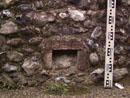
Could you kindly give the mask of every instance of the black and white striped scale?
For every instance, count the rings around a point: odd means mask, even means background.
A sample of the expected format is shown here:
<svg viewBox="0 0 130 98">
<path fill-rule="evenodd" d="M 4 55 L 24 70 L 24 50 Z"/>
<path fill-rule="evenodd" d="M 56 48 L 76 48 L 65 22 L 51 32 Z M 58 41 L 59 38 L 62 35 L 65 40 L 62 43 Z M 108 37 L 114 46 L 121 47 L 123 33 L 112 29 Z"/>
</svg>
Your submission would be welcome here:
<svg viewBox="0 0 130 98">
<path fill-rule="evenodd" d="M 104 83 L 104 87 L 107 88 L 112 88 L 113 86 L 113 69 L 114 53 L 114 46 L 115 32 L 115 28 L 116 12 L 116 0 L 108 0 L 107 3 L 107 19 L 106 34 L 106 47 L 105 62 L 105 68 Z"/>
</svg>

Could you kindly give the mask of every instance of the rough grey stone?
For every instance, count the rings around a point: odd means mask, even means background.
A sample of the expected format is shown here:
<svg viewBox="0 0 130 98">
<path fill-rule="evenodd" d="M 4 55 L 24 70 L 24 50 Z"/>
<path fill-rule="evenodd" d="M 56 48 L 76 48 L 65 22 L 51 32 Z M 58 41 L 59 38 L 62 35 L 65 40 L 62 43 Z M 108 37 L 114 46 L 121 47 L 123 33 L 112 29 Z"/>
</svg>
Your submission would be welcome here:
<svg viewBox="0 0 130 98">
<path fill-rule="evenodd" d="M 29 44 L 34 44 L 32 45 L 39 44 L 40 44 L 41 40 L 42 42 L 42 37 L 33 37 L 35 38 L 31 38 L 29 41 Z"/>
<path fill-rule="evenodd" d="M 0 55 L 2 55 L 6 53 L 7 52 L 0 52 Z"/>
<path fill-rule="evenodd" d="M 69 73 L 64 76 L 69 77 L 70 77 L 76 74 L 75 72 L 70 72 L 72 73 Z"/>
<path fill-rule="evenodd" d="M 91 35 L 92 38 L 96 39 L 101 36 L 103 32 L 102 31 L 102 27 L 98 26 L 94 29 L 94 30 Z"/>
<path fill-rule="evenodd" d="M 77 27 L 72 25 L 68 25 L 67 23 L 58 23 L 60 24 L 55 24 L 51 26 L 50 27 L 50 32 L 55 32 L 52 34 L 57 34 L 61 35 L 61 34 L 65 35 L 76 34 L 85 33 L 87 30 L 81 27 Z"/>
<path fill-rule="evenodd" d="M 37 11 L 32 11 L 26 14 L 25 17 L 25 18 L 29 20 L 35 25 L 40 26 L 44 26 L 45 24 L 49 22 L 53 22 L 55 19 L 55 17 L 53 13 L 47 13 L 43 11 L 39 10 Z"/>
<path fill-rule="evenodd" d="M 127 2 L 129 6 L 130 4 L 130 0 L 126 0 L 129 2 Z"/>
<path fill-rule="evenodd" d="M 127 5 L 130 5 L 130 0 L 121 0 L 122 2 L 123 3 Z"/>
<path fill-rule="evenodd" d="M 13 16 L 13 15 L 7 8 L 6 10 L 2 10 L 0 16 L 2 18 L 9 18 Z"/>
<path fill-rule="evenodd" d="M 79 7 L 82 8 L 87 8 L 93 5 L 90 4 L 94 3 L 94 0 L 80 0 Z M 96 0 L 95 1 L 96 3 Z"/>
<path fill-rule="evenodd" d="M 34 49 L 30 48 L 23 48 L 24 51 L 30 53 L 34 52 Z"/>
<path fill-rule="evenodd" d="M 83 9 L 87 9 L 90 8 L 88 9 L 92 8 L 94 8 L 92 9 L 96 8 L 96 5 L 94 4 L 97 4 L 96 0 L 68 0 L 69 2 L 79 8 Z M 92 5 L 93 5 L 93 6 L 92 7 Z"/>
<path fill-rule="evenodd" d="M 100 68 L 99 68 L 95 70 L 91 73 L 90 72 L 91 79 L 93 82 L 97 82 L 101 80 L 103 80 L 104 76 L 104 69 Z"/>
<path fill-rule="evenodd" d="M 1 25 L 0 34 L 8 35 L 11 34 L 16 33 L 18 30 L 18 28 L 16 24 L 10 21 L 6 22 L 6 23 Z"/>
<path fill-rule="evenodd" d="M 126 50 L 130 50 L 130 46 L 125 46 L 124 49 Z"/>
<path fill-rule="evenodd" d="M 120 56 L 120 58 L 118 60 L 118 64 L 121 65 L 125 63 L 126 61 L 126 57 L 124 56 Z"/>
<path fill-rule="evenodd" d="M 22 67 L 27 74 L 28 75 L 32 75 L 40 71 L 42 67 L 42 65 L 39 59 L 35 56 L 34 56 L 30 58 L 27 58 L 25 59 L 23 64 Z"/>
<path fill-rule="evenodd" d="M 9 6 L 16 3 L 16 2 L 20 0 L 3 0 L 4 2 L 5 7 Z"/>
<path fill-rule="evenodd" d="M 14 61 L 17 62 L 22 61 L 23 57 L 23 54 L 19 52 L 15 51 L 8 51 L 7 54 L 7 56 L 10 61 Z"/>
<path fill-rule="evenodd" d="M 81 77 L 86 75 L 86 73 L 78 73 L 77 77 L 78 76 Z"/>
<path fill-rule="evenodd" d="M 15 83 L 18 83 L 20 80 L 19 76 L 17 75 L 19 74 L 13 73 L 11 74 L 10 75 L 10 76 Z"/>
<path fill-rule="evenodd" d="M 32 9 L 32 8 L 31 4 L 21 4 L 17 6 L 17 10 L 24 11 L 28 11 Z"/>
<path fill-rule="evenodd" d="M 80 79 L 76 79 L 75 82 L 77 83 L 81 83 L 85 81 L 86 80 Z"/>
<path fill-rule="evenodd" d="M 113 75 L 114 81 L 118 81 L 122 79 L 129 74 L 129 72 L 127 68 L 123 68 L 119 69 L 115 69 L 113 73 Z"/>
<path fill-rule="evenodd" d="M 99 57 L 98 57 L 97 53 L 91 53 L 89 57 L 90 63 L 93 65 L 97 65 L 99 61 Z"/>
<path fill-rule="evenodd" d="M 40 74 L 45 76 L 49 76 L 49 72 L 47 70 L 43 69 Z"/>
<path fill-rule="evenodd" d="M 96 43 L 95 44 L 93 40 L 89 39 L 85 39 L 85 44 L 88 45 L 91 50 L 92 51 L 96 51 L 99 46 L 100 45 Z"/>
<path fill-rule="evenodd" d="M 126 77 L 129 73 L 128 69 L 126 68 L 122 68 L 120 69 L 115 69 L 113 72 L 113 79 L 114 81 L 118 81 L 124 78 L 125 78 L 125 75 Z M 104 76 L 104 69 L 99 69 L 101 68 L 95 70 L 90 74 L 92 81 L 97 82 L 101 80 L 103 80 Z"/>
<path fill-rule="evenodd" d="M 44 6 L 43 7 L 43 2 L 41 1 L 36 1 L 35 3 L 34 1 L 34 6 L 38 9 L 39 8 L 43 8 Z"/>
<path fill-rule="evenodd" d="M 1 68 L 4 69 L 5 72 L 12 72 L 17 71 L 18 68 L 16 66 L 10 65 L 7 63 Z"/>
<path fill-rule="evenodd" d="M 24 42 L 25 41 L 21 38 L 14 38 L 7 41 L 7 43 L 8 45 L 13 46 L 18 46 L 23 44 Z"/>
<path fill-rule="evenodd" d="M 124 47 L 120 45 L 115 46 L 115 50 L 114 48 L 115 52 L 114 50 L 115 54 L 119 54 L 123 51 Z"/>
<path fill-rule="evenodd" d="M 26 26 L 28 23 L 27 20 L 23 17 L 23 15 L 16 15 L 16 23 L 21 26 Z M 28 31 L 29 31 L 30 28 L 26 27 L 21 29 L 21 31 L 23 31 L 23 32 L 25 33 L 25 32 L 28 32 L 29 33 Z M 24 31 L 26 31 L 24 32 Z"/>
<path fill-rule="evenodd" d="M 69 84 L 72 82 L 70 80 L 66 80 L 65 78 L 64 83 Z"/>
<path fill-rule="evenodd" d="M 67 84 L 71 83 L 71 81 L 66 79 L 66 77 L 59 77 L 55 78 L 55 81 L 65 81 L 63 82 Z"/>
<path fill-rule="evenodd" d="M 89 20 L 87 20 L 84 22 L 84 26 L 88 28 L 92 28 L 96 25 L 93 21 Z"/>
</svg>

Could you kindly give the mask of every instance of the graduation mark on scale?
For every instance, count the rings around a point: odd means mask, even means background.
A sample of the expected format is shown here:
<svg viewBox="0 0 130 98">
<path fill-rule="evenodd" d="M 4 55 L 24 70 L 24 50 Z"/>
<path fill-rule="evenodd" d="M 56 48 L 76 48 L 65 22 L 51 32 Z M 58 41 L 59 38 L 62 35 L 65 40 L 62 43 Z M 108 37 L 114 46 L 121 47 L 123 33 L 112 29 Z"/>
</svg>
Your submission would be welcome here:
<svg viewBox="0 0 130 98">
<path fill-rule="evenodd" d="M 104 83 L 104 87 L 107 88 L 112 88 L 113 84 L 113 68 L 114 52 L 114 46 L 115 30 L 115 26 L 116 14 L 115 16 L 116 12 L 116 0 L 108 0 L 107 3 L 107 20 L 106 35 L 106 48 L 105 63 L 105 72 Z"/>
</svg>

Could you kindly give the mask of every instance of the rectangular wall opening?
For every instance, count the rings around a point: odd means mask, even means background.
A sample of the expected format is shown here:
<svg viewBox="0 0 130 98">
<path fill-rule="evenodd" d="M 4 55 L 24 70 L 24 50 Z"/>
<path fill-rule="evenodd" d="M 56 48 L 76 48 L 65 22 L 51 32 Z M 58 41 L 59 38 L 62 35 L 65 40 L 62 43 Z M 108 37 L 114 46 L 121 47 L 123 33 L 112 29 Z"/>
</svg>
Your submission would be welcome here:
<svg viewBox="0 0 130 98">
<path fill-rule="evenodd" d="M 52 57 L 53 63 L 54 65 L 57 69 L 68 68 L 72 66 L 75 66 L 77 62 L 77 50 L 53 50 Z"/>
</svg>

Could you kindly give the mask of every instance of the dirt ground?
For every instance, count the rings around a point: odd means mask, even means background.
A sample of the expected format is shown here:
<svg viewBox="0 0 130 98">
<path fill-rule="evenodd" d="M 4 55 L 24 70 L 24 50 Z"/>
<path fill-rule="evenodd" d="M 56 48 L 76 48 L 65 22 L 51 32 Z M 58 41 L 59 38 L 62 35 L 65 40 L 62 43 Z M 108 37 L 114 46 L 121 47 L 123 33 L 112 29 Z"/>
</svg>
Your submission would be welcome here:
<svg viewBox="0 0 130 98">
<path fill-rule="evenodd" d="M 40 87 L 33 87 L 25 88 L 21 90 L 14 90 L 0 89 L 0 98 L 130 98 L 130 85 L 129 85 L 130 83 L 126 83 L 128 84 L 124 84 L 122 85 L 126 88 L 123 90 L 121 90 L 115 87 L 114 87 L 111 89 L 104 89 L 102 85 L 94 86 L 92 86 L 92 89 L 90 93 L 86 94 L 73 96 L 67 95 L 59 95 L 61 96 L 55 95 L 51 95 L 45 94 L 43 93 L 43 89 Z"/>
</svg>

